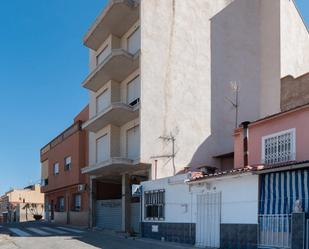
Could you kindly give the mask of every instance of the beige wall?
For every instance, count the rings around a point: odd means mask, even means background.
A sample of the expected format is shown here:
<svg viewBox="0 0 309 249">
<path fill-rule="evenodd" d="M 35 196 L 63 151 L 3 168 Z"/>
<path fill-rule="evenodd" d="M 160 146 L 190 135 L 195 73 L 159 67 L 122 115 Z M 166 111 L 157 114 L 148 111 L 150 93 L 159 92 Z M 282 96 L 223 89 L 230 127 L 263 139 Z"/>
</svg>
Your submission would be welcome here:
<svg viewBox="0 0 309 249">
<path fill-rule="evenodd" d="M 288 75 L 290 75 L 296 78 L 308 72 L 309 72 L 309 34 L 304 22 L 301 17 L 296 7 L 294 0 L 281 0 L 281 12 L 280 10 L 281 16 L 281 76 L 282 78 Z"/>
<path fill-rule="evenodd" d="M 40 189 L 40 185 L 35 185 L 35 190 L 25 189 L 18 189 L 12 190 L 12 191 L 7 193 L 7 195 L 9 198 L 9 202 L 18 203 L 22 203 L 24 199 L 25 201 L 25 203 L 37 203 L 44 204 L 44 194 L 41 193 Z"/>
<path fill-rule="evenodd" d="M 175 158 L 176 172 L 188 165 L 194 167 L 205 165 L 220 166 L 219 160 L 214 160 L 213 156 L 229 153 L 233 151 L 233 131 L 235 127 L 235 111 L 227 98 L 234 100 L 234 95 L 230 87 L 230 82 L 237 82 L 240 88 L 238 125 L 244 121 L 257 119 L 280 111 L 280 78 L 285 73 L 299 73 L 309 68 L 308 59 L 301 51 L 308 51 L 309 42 L 292 0 L 274 0 L 270 1 L 260 0 L 192 0 L 188 1 L 178 0 L 142 0 L 140 6 L 141 46 L 140 67 L 139 71 L 141 79 L 141 100 L 139 121 L 141 134 L 141 162 L 154 164 L 156 156 L 172 155 L 172 143 L 158 137 L 175 135 Z M 173 175 L 172 158 L 163 157 L 158 159 L 158 177 Z M 95 134 L 89 134 L 90 166 L 93 161 L 95 149 L 94 144 Z M 96 112 L 94 106 L 96 93 L 90 92 L 90 117 Z M 95 66 L 95 52 L 90 50 L 90 65 L 91 71 Z M 292 32 L 292 37 L 287 37 L 290 29 L 297 29 L 300 33 L 300 39 Z M 123 102 L 123 95 L 126 83 L 121 82 L 121 99 Z M 127 34 L 120 38 L 122 48 L 127 47 L 124 43 Z M 295 46 L 300 46 L 296 54 L 290 53 Z M 288 65 L 292 60 L 296 66 Z M 121 148 L 121 154 L 125 151 Z"/>
</svg>

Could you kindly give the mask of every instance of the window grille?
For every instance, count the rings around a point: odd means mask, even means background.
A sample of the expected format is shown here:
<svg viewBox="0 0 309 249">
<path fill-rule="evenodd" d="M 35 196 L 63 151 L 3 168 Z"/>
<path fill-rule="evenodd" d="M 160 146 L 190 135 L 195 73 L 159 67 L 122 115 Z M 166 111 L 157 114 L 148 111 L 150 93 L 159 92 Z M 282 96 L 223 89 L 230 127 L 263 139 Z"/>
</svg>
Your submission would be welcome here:
<svg viewBox="0 0 309 249">
<path fill-rule="evenodd" d="M 165 196 L 165 191 L 163 190 L 157 190 L 153 191 L 149 191 L 145 192 L 144 196 L 145 208 L 145 218 L 148 219 L 155 219 L 159 220 L 160 219 L 164 219 Z"/>
<path fill-rule="evenodd" d="M 287 131 L 286 131 L 271 135 L 263 138 L 263 155 L 262 162 L 266 164 L 273 164 L 286 162 L 295 160 L 295 130 L 289 130 Z"/>
</svg>

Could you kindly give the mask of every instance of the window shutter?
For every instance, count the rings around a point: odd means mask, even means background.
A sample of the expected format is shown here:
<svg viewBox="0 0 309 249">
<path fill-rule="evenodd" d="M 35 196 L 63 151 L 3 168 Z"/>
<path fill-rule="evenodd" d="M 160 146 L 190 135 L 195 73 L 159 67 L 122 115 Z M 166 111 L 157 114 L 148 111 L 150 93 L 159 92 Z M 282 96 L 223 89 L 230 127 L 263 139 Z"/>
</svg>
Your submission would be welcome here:
<svg viewBox="0 0 309 249">
<path fill-rule="evenodd" d="M 108 107 L 110 103 L 109 98 L 109 91 L 105 90 L 107 91 L 105 91 L 97 97 L 96 102 L 97 113 L 100 113 L 101 112 Z"/>
<path fill-rule="evenodd" d="M 97 139 L 97 144 L 96 142 L 97 150 L 97 163 L 99 163 L 108 160 L 109 155 L 108 150 L 108 143 L 107 134 Z"/>
<path fill-rule="evenodd" d="M 137 126 L 127 131 L 127 154 L 128 158 L 133 160 L 138 158 L 140 153 L 140 131 L 139 126 Z"/>
<path fill-rule="evenodd" d="M 127 42 L 127 49 L 129 53 L 134 54 L 139 51 L 141 43 L 141 39 L 140 28 L 138 28 L 128 37 Z"/>
<path fill-rule="evenodd" d="M 140 95 L 140 77 L 138 76 L 130 82 L 128 83 L 127 90 L 128 91 L 127 96 L 127 102 L 130 106 L 131 105 L 138 99 L 139 99 Z"/>
</svg>

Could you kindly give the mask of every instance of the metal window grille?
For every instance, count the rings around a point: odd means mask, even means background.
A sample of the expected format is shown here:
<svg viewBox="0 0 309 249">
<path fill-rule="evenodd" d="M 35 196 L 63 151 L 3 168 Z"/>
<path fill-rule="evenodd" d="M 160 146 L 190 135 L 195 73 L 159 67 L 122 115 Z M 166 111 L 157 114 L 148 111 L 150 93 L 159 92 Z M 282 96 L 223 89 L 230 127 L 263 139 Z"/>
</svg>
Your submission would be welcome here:
<svg viewBox="0 0 309 249">
<path fill-rule="evenodd" d="M 149 191 L 145 192 L 144 196 L 145 208 L 145 218 L 148 219 L 158 219 L 156 220 L 164 219 L 165 198 L 165 191 L 163 190 L 156 190 L 154 191 Z"/>
<path fill-rule="evenodd" d="M 290 132 L 290 131 L 283 134 L 273 136 L 265 139 L 264 142 L 264 158 L 263 163 L 270 164 L 280 163 L 289 161 L 294 160 L 295 155 L 293 146 L 294 140 L 294 136 L 293 132 Z"/>
</svg>

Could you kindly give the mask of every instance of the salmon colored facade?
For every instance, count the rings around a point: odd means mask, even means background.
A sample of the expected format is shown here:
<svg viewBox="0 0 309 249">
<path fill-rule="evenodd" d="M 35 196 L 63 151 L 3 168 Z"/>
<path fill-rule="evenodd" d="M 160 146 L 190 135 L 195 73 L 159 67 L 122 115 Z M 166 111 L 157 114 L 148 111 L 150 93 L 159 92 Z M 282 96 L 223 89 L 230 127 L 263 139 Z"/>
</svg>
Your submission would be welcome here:
<svg viewBox="0 0 309 249">
<path fill-rule="evenodd" d="M 248 165 L 252 166 L 263 164 L 263 142 L 264 139 L 275 134 L 281 134 L 288 131 L 292 132 L 294 137 L 293 142 L 291 146 L 294 147 L 295 155 L 292 155 L 291 159 L 285 161 L 303 161 L 308 160 L 309 134 L 308 130 L 309 118 L 309 105 L 307 104 L 269 117 L 253 122 L 248 125 L 248 132 L 246 133 L 243 127 L 235 130 L 235 138 L 234 149 L 235 153 L 234 158 L 234 168 L 241 168 L 247 165 L 244 165 L 245 157 L 244 157 L 246 149 L 244 149 L 244 142 L 245 134 L 248 134 Z"/>
<path fill-rule="evenodd" d="M 68 128 L 44 147 L 41 150 L 42 176 L 42 192 L 45 193 L 45 200 L 46 208 L 45 213 L 46 219 L 60 223 L 85 226 L 88 226 L 89 215 L 88 208 L 88 176 L 81 174 L 81 168 L 85 167 L 88 159 L 88 147 L 87 143 L 88 135 L 87 131 L 82 130 L 82 123 L 88 119 L 88 106 L 78 114 L 74 119 L 73 125 Z"/>
</svg>

